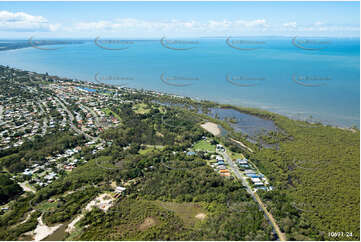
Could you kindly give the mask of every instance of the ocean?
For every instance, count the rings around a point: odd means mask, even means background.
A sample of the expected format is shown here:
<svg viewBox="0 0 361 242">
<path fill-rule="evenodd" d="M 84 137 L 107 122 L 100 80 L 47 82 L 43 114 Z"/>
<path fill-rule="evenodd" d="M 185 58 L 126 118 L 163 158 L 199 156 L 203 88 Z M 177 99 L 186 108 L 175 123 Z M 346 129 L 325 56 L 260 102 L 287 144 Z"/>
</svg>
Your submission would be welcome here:
<svg viewBox="0 0 361 242">
<path fill-rule="evenodd" d="M 31 71 L 83 80 L 158 91 L 228 104 L 260 108 L 298 119 L 320 122 L 341 127 L 360 126 L 360 40 L 356 38 L 336 38 L 308 39 L 281 37 L 265 37 L 249 38 L 234 37 L 224 38 L 171 39 L 151 40 L 118 40 L 109 41 L 98 39 L 79 44 L 59 45 L 57 49 L 52 46 L 32 47 L 21 49 L 1 51 L 0 64 Z"/>
</svg>

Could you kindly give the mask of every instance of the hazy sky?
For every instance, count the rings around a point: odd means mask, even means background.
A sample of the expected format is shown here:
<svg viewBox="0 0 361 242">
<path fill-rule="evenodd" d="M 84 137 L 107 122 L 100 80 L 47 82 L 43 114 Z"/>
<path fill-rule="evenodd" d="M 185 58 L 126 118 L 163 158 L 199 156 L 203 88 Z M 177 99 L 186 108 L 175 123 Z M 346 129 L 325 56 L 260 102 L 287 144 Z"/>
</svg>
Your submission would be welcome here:
<svg viewBox="0 0 361 242">
<path fill-rule="evenodd" d="M 27 38 L 31 36 L 51 38 L 93 38 L 97 36 L 120 38 L 158 38 L 163 36 L 186 37 L 215 36 L 244 36 L 248 35 L 257 36 L 273 35 L 284 36 L 325 36 L 356 37 L 360 36 L 360 11 L 359 2 L 0 2 L 0 39 L 13 38 Z"/>
</svg>

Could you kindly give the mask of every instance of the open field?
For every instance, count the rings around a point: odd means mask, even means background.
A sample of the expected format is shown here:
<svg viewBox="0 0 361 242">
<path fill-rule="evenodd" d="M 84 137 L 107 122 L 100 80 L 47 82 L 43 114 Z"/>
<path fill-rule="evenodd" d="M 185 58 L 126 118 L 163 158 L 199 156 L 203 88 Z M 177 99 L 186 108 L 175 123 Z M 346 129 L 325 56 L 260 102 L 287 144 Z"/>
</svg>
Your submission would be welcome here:
<svg viewBox="0 0 361 242">
<path fill-rule="evenodd" d="M 139 154 L 143 155 L 151 152 L 154 150 L 161 150 L 165 147 L 164 146 L 156 145 L 146 145 L 144 148 L 139 150 Z"/>
<path fill-rule="evenodd" d="M 133 108 L 135 113 L 140 114 L 145 114 L 151 111 L 150 110 L 150 109 L 145 108 L 147 107 L 147 105 L 143 103 L 140 103 L 136 104 Z"/>
<path fill-rule="evenodd" d="M 194 147 L 194 150 L 206 151 L 215 152 L 216 150 L 216 149 L 215 145 L 210 144 L 209 142 L 205 140 L 202 140 L 194 144 L 193 149 Z"/>
<path fill-rule="evenodd" d="M 155 203 L 166 209 L 173 211 L 176 215 L 182 219 L 186 227 L 188 226 L 192 226 L 199 221 L 206 219 L 207 215 L 206 216 L 206 212 L 199 204 L 193 203 L 183 203 L 169 202 L 155 201 Z"/>
</svg>

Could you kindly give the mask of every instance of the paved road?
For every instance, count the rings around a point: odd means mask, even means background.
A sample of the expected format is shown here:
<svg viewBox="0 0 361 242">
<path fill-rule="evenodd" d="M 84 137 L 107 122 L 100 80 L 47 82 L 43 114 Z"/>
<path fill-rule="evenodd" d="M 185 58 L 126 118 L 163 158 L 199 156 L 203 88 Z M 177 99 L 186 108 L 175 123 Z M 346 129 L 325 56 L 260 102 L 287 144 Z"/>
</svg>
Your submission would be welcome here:
<svg viewBox="0 0 361 242">
<path fill-rule="evenodd" d="M 44 117 L 42 131 L 42 133 L 43 137 L 46 133 L 47 128 L 48 126 L 47 124 L 48 122 L 46 114 Z M 45 114 L 45 110 L 44 110 L 41 102 L 39 100 L 38 105 L 39 106 L 41 115 L 44 115 Z"/>
<path fill-rule="evenodd" d="M 242 185 L 246 187 L 247 192 L 253 195 L 253 194 L 252 190 L 250 186 L 246 180 L 246 179 L 240 172 L 237 166 L 228 155 L 226 152 L 220 152 L 220 153 L 224 158 L 225 160 L 228 164 L 231 170 L 232 170 L 236 177 L 242 181 Z"/>
<path fill-rule="evenodd" d="M 59 102 L 63 109 L 67 112 L 70 119 L 70 123 L 69 121 L 71 127 L 75 132 L 79 134 L 83 134 L 87 139 L 91 140 L 95 140 L 97 138 L 92 136 L 91 136 L 87 134 L 79 129 L 73 124 L 73 120 L 75 119 L 73 114 L 68 109 L 64 104 L 58 97 L 54 96 L 55 99 Z"/>
<path fill-rule="evenodd" d="M 258 205 L 263 211 L 267 219 L 268 219 L 277 235 L 279 236 L 280 241 L 287 241 L 285 234 L 281 232 L 281 231 L 278 225 L 273 217 L 271 213 L 268 212 L 264 204 L 261 200 L 257 193 L 253 192 L 252 189 L 246 179 L 240 172 L 237 166 L 228 155 L 226 152 L 220 152 L 220 153 L 228 164 L 231 170 L 232 170 L 236 177 L 242 181 L 243 186 L 245 186 L 247 191 L 258 204 Z"/>
</svg>

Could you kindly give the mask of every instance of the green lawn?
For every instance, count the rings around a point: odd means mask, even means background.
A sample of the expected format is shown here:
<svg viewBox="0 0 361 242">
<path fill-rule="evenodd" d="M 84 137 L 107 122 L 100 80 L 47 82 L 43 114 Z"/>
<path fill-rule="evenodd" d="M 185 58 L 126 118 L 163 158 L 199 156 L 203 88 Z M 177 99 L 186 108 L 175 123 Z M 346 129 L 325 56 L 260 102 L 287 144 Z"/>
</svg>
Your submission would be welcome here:
<svg viewBox="0 0 361 242">
<path fill-rule="evenodd" d="M 207 151 L 214 152 L 216 151 L 216 147 L 215 145 L 211 145 L 208 141 L 202 140 L 194 144 L 193 148 L 194 150 Z"/>
<path fill-rule="evenodd" d="M 101 109 L 105 114 L 109 116 L 111 115 L 113 116 L 120 121 L 121 121 L 121 119 L 119 115 L 115 113 L 111 110 L 108 108 L 104 108 L 102 109 Z"/>
<path fill-rule="evenodd" d="M 57 205 L 57 202 L 53 202 L 51 203 L 47 201 L 45 202 L 41 202 L 43 203 L 39 204 L 37 208 L 41 211 L 50 211 L 51 209 L 55 209 Z"/>
</svg>

